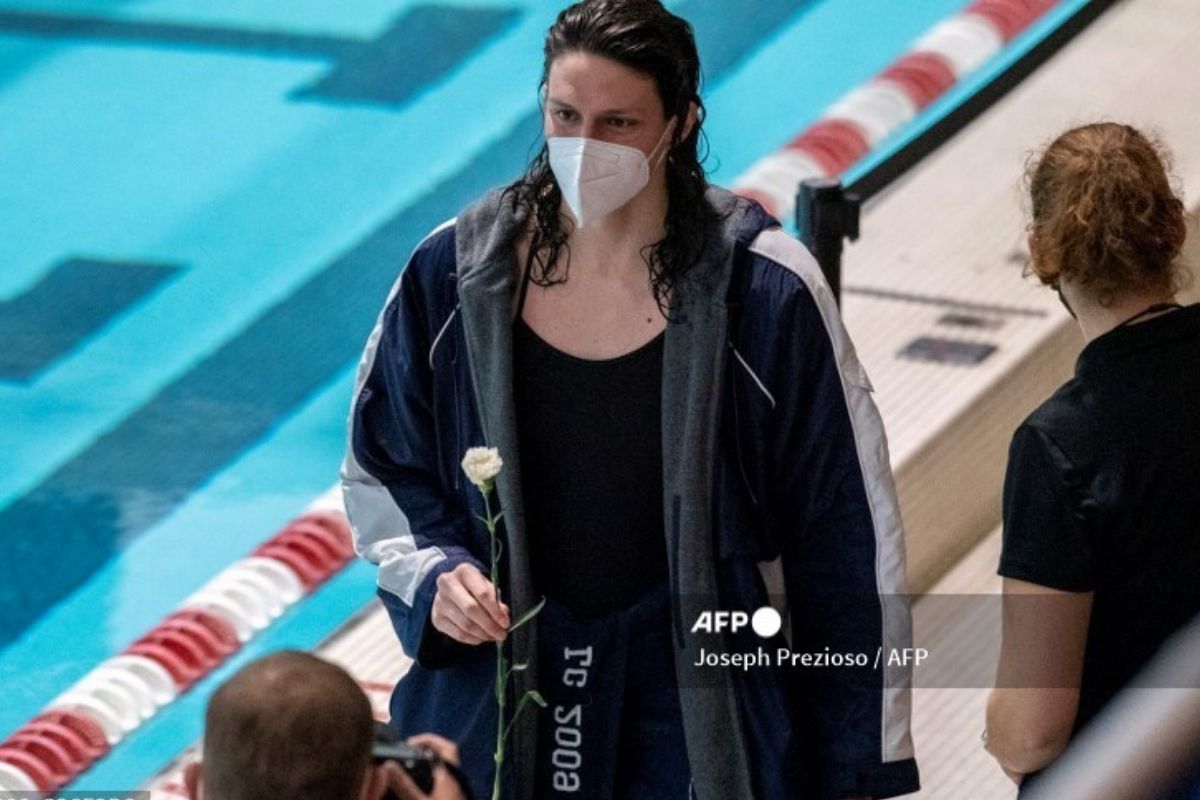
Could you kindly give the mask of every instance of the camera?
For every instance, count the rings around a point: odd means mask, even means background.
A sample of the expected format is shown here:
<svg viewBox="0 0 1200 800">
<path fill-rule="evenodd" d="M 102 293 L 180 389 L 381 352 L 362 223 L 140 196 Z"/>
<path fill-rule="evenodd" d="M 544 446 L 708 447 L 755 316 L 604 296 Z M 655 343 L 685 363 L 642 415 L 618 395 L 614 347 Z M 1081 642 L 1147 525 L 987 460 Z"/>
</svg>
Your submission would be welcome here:
<svg viewBox="0 0 1200 800">
<path fill-rule="evenodd" d="M 440 762 L 439 756 L 430 751 L 413 747 L 401 741 L 396 741 L 387 725 L 376 724 L 375 737 L 372 749 L 373 762 L 395 761 L 401 767 L 423 793 L 428 794 L 432 791 L 434 783 L 434 769 Z"/>
</svg>

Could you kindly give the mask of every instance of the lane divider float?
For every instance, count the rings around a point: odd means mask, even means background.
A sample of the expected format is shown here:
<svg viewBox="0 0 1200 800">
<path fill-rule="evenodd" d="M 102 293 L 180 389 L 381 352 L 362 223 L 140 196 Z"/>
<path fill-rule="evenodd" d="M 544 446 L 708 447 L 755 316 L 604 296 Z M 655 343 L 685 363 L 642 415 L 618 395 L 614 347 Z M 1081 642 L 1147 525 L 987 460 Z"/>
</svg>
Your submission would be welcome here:
<svg viewBox="0 0 1200 800">
<path fill-rule="evenodd" d="M 937 24 L 914 44 L 911 50 L 870 81 L 848 93 L 824 112 L 819 120 L 774 153 L 762 158 L 734 182 L 734 192 L 757 201 L 776 218 L 788 220 L 794 211 L 795 197 L 800 182 L 814 178 L 835 179 L 916 117 L 920 112 L 985 62 L 1057 4 L 1058 0 L 975 0 L 960 13 Z"/>
<path fill-rule="evenodd" d="M 319 510 L 305 514 L 289 523 L 247 557 L 234 562 L 181 603 L 180 607 L 117 655 L 106 659 L 0 744 L 0 791 L 53 792 L 77 778 L 116 744 L 218 666 L 257 633 L 341 569 L 354 555 L 349 525 L 342 512 Z"/>
</svg>

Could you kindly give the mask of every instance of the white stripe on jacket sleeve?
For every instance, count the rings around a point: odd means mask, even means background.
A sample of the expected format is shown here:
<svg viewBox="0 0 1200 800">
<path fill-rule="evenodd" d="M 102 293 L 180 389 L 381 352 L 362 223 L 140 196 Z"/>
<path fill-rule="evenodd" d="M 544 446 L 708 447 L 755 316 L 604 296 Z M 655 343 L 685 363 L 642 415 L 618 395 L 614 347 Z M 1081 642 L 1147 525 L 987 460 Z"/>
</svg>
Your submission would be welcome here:
<svg viewBox="0 0 1200 800">
<path fill-rule="evenodd" d="M 361 557 L 378 566 L 377 582 L 379 587 L 394 595 L 411 608 L 418 588 L 432 569 L 447 557 L 438 547 L 419 548 L 416 543 L 407 518 L 384 486 L 360 465 L 353 453 L 353 429 L 358 399 L 374 365 L 382 332 L 383 317 L 398 293 L 407 273 L 407 266 L 393 285 L 378 317 L 359 363 L 347 427 L 347 449 L 341 469 L 341 484 L 345 508 L 350 522 L 356 551 Z M 453 224 L 456 220 L 450 219 L 426 236 L 422 243 Z"/>
<path fill-rule="evenodd" d="M 834 352 L 856 444 L 860 469 L 863 476 L 875 534 L 875 576 L 880 605 L 883 653 L 911 646 L 911 619 L 906 602 L 900 602 L 907 592 L 906 579 L 904 534 L 882 420 L 870 395 L 872 388 L 842 322 L 837 306 L 815 259 L 803 245 L 779 228 L 768 228 L 758 235 L 750 250 L 788 269 L 804 281 L 820 313 Z M 911 705 L 911 668 L 888 664 L 884 658 L 883 704 L 881 709 L 882 755 L 885 762 L 914 758 L 910 729 Z"/>
</svg>

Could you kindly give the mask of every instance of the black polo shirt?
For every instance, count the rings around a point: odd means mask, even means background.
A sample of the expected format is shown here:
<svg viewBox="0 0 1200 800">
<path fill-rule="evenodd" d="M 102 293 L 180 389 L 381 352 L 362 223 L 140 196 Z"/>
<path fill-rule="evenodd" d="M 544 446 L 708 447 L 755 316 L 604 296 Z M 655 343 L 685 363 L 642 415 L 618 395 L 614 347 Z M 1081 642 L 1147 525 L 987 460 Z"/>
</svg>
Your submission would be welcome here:
<svg viewBox="0 0 1200 800">
<path fill-rule="evenodd" d="M 1004 539 L 1000 575 L 1067 591 L 1095 593 L 1085 657 L 1076 730 L 1083 726 L 1155 653 L 1164 640 L 1200 612 L 1200 305 L 1194 305 L 1113 330 L 1088 343 L 1079 357 L 1075 376 L 1022 423 L 1012 441 L 1004 493 Z"/>
</svg>

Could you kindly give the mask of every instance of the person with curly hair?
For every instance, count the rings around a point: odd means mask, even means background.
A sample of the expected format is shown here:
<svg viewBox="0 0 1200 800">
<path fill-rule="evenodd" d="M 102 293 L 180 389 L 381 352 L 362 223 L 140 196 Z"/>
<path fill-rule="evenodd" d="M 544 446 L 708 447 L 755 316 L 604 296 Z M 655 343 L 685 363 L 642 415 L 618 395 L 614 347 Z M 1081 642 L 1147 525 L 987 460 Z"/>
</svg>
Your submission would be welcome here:
<svg viewBox="0 0 1200 800">
<path fill-rule="evenodd" d="M 509 798 L 777 800 L 895 796 L 919 786 L 909 731 L 908 668 L 751 671 L 705 665 L 704 658 L 765 647 L 864 655 L 911 646 L 902 531 L 882 425 L 866 378 L 815 261 L 758 204 L 708 184 L 701 162 L 700 64 L 691 26 L 655 0 L 585 0 L 562 10 L 546 35 L 540 94 L 546 140 L 523 176 L 483 197 L 420 244 L 396 284 L 361 363 L 342 482 L 359 553 L 379 566 L 379 592 L 413 666 L 395 689 L 391 708 L 398 735 L 428 729 L 454 740 L 480 797 L 494 778 L 497 731 L 495 642 L 503 642 L 515 664 L 513 699 L 536 687 L 548 706 L 508 721 L 502 778 Z M 502 509 L 500 581 L 492 586 L 483 501 L 458 468 L 463 453 L 474 445 L 495 448 L 502 463 L 492 497 Z M 705 613 L 764 610 L 778 623 L 765 634 L 704 628 Z M 530 623 L 508 630 L 542 598 L 547 603 Z"/>
<path fill-rule="evenodd" d="M 1179 258 L 1188 231 L 1183 204 L 1171 186 L 1164 149 L 1132 126 L 1104 122 L 1073 128 L 1055 139 L 1032 164 L 1027 174 L 1032 211 L 1029 239 L 1032 275 L 1056 291 L 1076 321 L 1086 342 L 1072 378 L 1023 422 L 1012 439 L 1004 495 L 1003 547 L 999 570 L 1003 578 L 1003 635 L 997 685 L 989 700 L 985 742 L 1004 770 L 1026 791 L 1037 782 L 1026 779 L 1054 762 L 1079 732 L 1178 629 L 1200 614 L 1200 398 L 1200 305 L 1180 306 L 1175 297 L 1187 279 Z"/>
</svg>

